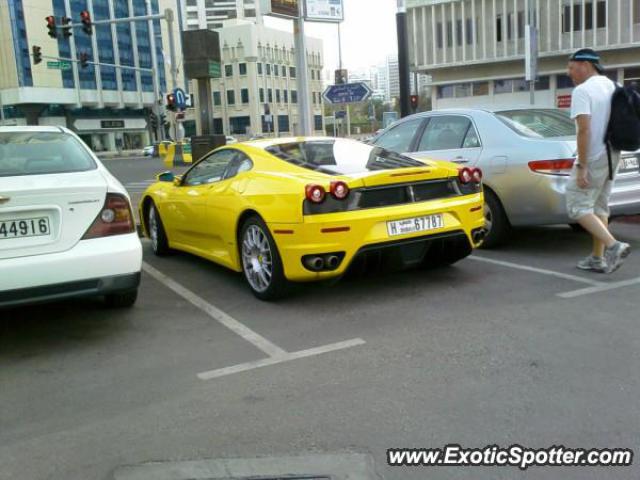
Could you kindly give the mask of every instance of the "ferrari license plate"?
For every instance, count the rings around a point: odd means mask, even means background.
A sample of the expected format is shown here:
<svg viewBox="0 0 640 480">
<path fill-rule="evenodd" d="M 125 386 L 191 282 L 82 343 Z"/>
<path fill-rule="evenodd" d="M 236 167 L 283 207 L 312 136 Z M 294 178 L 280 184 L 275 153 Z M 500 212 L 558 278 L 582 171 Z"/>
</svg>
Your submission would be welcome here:
<svg viewBox="0 0 640 480">
<path fill-rule="evenodd" d="M 389 236 L 393 236 L 402 235 L 425 231 L 434 230 L 444 227 L 443 214 L 434 214 L 436 215 L 431 215 L 387 222 L 387 228 Z"/>
<path fill-rule="evenodd" d="M 628 157 L 622 158 L 622 162 L 620 167 L 620 171 L 623 172 L 640 171 L 640 164 L 639 157 L 634 156 L 632 157 Z"/>
<path fill-rule="evenodd" d="M 45 236 L 50 234 L 50 225 L 48 217 L 38 217 L 36 218 L 32 218 L 9 220 L 0 220 L 0 240 L 5 239 L 21 238 L 26 237 Z"/>
</svg>

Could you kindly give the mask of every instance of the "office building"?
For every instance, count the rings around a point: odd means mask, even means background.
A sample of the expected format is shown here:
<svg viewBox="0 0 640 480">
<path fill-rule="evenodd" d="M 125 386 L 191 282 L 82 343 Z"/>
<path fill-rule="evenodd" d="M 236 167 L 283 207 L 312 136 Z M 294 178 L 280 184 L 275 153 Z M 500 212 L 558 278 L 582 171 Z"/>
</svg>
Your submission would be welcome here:
<svg viewBox="0 0 640 480">
<path fill-rule="evenodd" d="M 529 86 L 525 80 L 525 33 L 527 24 L 537 24 L 538 76 L 535 86 L 534 104 L 538 106 L 568 108 L 573 84 L 566 74 L 567 57 L 576 49 L 590 47 L 600 52 L 609 77 L 623 83 L 637 82 L 640 77 L 640 0 L 408 0 L 407 5 L 407 19 L 410 47 L 410 62 L 417 66 L 418 71 L 432 76 L 432 84 L 436 90 L 433 100 L 434 108 L 481 106 L 494 107 L 530 104 Z"/>
<path fill-rule="evenodd" d="M 235 18 L 253 20 L 259 19 L 259 15 L 257 11 L 259 7 L 259 0 L 180 0 L 183 19 L 183 30 L 211 29 L 218 29 L 222 27 L 223 21 Z"/>
<path fill-rule="evenodd" d="M 93 21 L 147 15 L 147 0 L 2 0 L 0 4 L 0 107 L 2 114 L 0 121 L 6 125 L 20 125 L 31 124 L 66 126 L 77 132 L 94 150 L 137 149 L 151 142 L 149 115 L 154 102 L 159 100 L 154 93 L 153 70 L 159 77 L 160 89 L 163 94 L 172 88 L 168 58 L 169 47 L 166 22 L 159 20 L 152 22 L 156 37 L 151 39 L 148 21 L 112 25 L 93 25 L 93 35 L 85 34 L 81 28 L 75 28 L 71 37 L 65 37 L 59 27 L 57 39 L 48 36 L 45 19 L 46 15 L 54 15 L 59 25 L 63 16 L 70 17 L 74 23 L 80 23 L 80 11 L 90 11 Z M 177 0 L 150 0 L 151 13 L 158 13 L 170 8 L 177 12 Z M 87 54 L 89 62 L 103 63 L 110 66 L 88 64 L 84 67 L 77 63 L 58 59 L 79 59 L 81 54 Z M 33 45 L 41 46 L 42 62 L 35 65 L 31 54 Z M 176 52 L 181 52 L 178 21 L 174 21 Z M 150 70 L 140 71 L 117 68 L 121 66 L 130 66 Z M 157 62 L 153 65 L 152 43 L 155 43 Z M 176 64 L 181 65 L 179 53 Z"/>
<path fill-rule="evenodd" d="M 214 107 L 214 130 L 219 133 L 244 137 L 263 134 L 285 136 L 299 133 L 297 75 L 293 34 L 267 27 L 248 20 L 237 19 L 224 21 L 219 33 L 222 52 L 222 78 L 211 80 Z M 310 88 L 309 102 L 312 107 L 315 133 L 323 133 L 323 123 L 323 44 L 321 40 L 308 37 L 306 41 Z M 265 114 L 265 105 L 268 105 L 272 121 Z"/>
</svg>

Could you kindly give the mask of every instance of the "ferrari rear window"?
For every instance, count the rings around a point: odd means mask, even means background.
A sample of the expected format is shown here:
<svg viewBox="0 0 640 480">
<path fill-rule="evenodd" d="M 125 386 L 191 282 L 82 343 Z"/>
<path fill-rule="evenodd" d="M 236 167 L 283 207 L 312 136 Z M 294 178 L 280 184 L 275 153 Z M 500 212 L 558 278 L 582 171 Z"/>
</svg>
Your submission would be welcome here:
<svg viewBox="0 0 640 480">
<path fill-rule="evenodd" d="M 80 142 L 70 135 L 62 132 L 13 131 L 9 132 L 0 132 L 0 177 L 51 174 L 87 171 L 98 167 L 89 153 L 85 149 Z"/>
<path fill-rule="evenodd" d="M 362 143 L 354 140 L 342 139 L 330 140 L 318 140 L 284 143 L 265 148 L 267 152 L 286 162 L 316 171 L 320 171 L 332 175 L 342 175 L 362 173 L 369 171 L 384 170 L 423 166 L 424 163 L 400 154 L 389 151 L 383 148 Z"/>
</svg>

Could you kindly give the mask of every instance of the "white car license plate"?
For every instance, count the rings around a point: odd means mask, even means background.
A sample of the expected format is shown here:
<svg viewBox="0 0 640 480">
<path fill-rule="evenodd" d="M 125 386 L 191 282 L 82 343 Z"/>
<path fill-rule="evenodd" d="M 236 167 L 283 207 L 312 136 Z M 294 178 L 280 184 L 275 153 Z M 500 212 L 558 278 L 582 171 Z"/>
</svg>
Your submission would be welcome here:
<svg viewBox="0 0 640 480">
<path fill-rule="evenodd" d="M 622 162 L 620 170 L 624 172 L 625 171 L 636 171 L 640 170 L 640 165 L 639 158 L 636 156 L 632 157 L 627 157 L 622 159 Z"/>
<path fill-rule="evenodd" d="M 50 228 L 49 219 L 46 217 L 38 217 L 36 218 L 32 218 L 9 220 L 4 220 L 0 221 L 0 239 L 7 239 L 40 236 L 45 236 L 50 234 Z"/>
<path fill-rule="evenodd" d="M 394 236 L 438 229 L 444 227 L 443 214 L 434 214 L 436 215 L 431 215 L 387 222 L 387 228 L 389 236 Z"/>
</svg>

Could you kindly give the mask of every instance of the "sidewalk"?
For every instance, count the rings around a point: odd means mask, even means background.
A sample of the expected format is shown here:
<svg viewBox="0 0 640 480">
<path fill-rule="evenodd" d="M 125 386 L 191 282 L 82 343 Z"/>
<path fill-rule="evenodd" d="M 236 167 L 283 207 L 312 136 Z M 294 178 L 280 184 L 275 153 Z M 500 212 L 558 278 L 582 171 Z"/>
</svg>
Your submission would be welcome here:
<svg viewBox="0 0 640 480">
<path fill-rule="evenodd" d="M 123 150 L 120 152 L 115 151 L 95 152 L 96 156 L 101 160 L 106 160 L 118 158 L 143 157 L 142 149 L 137 149 L 135 150 Z"/>
</svg>

